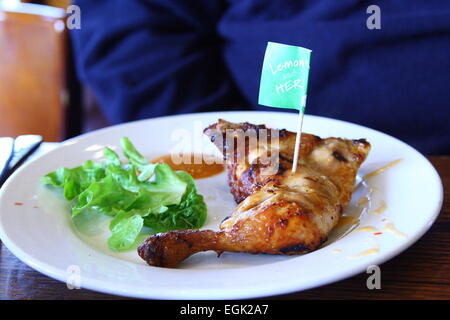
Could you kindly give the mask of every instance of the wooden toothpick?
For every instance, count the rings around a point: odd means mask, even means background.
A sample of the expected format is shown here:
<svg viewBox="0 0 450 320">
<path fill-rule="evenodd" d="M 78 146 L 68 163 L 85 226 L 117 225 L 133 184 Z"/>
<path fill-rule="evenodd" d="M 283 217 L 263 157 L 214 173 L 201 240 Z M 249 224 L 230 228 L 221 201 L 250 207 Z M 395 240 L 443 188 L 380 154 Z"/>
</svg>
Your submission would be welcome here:
<svg viewBox="0 0 450 320">
<path fill-rule="evenodd" d="M 299 117 L 298 121 L 296 137 L 294 155 L 292 170 L 292 173 L 295 173 L 297 168 L 298 163 L 298 159 L 300 148 L 301 142 L 302 128 L 305 109 L 306 100 L 306 96 L 305 95 L 302 99 L 302 106 L 299 111 Z"/>
</svg>

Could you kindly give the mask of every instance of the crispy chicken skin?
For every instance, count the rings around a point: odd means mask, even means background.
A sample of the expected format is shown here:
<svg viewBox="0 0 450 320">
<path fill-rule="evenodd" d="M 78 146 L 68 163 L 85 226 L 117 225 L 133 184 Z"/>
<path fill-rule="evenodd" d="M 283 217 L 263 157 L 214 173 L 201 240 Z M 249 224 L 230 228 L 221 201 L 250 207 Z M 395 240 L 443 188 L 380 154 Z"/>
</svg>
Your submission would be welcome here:
<svg viewBox="0 0 450 320">
<path fill-rule="evenodd" d="M 260 130 L 267 129 L 264 125 L 255 125 L 248 123 L 232 123 L 220 120 L 203 131 L 219 149 L 223 153 L 227 168 L 230 189 L 238 205 L 230 216 L 221 222 L 220 231 L 202 230 L 181 230 L 168 232 L 149 237 L 138 249 L 138 253 L 150 266 L 173 267 L 191 255 L 201 251 L 213 250 L 219 253 L 226 251 L 291 255 L 309 252 L 316 249 L 323 243 L 350 201 L 358 169 L 367 156 L 371 145 L 363 139 L 351 140 L 336 138 L 322 139 L 314 135 L 303 133 L 302 136 L 298 167 L 295 173 L 291 173 L 296 134 L 285 130 Z M 250 137 L 256 137 L 257 145 L 251 142 Z"/>
</svg>

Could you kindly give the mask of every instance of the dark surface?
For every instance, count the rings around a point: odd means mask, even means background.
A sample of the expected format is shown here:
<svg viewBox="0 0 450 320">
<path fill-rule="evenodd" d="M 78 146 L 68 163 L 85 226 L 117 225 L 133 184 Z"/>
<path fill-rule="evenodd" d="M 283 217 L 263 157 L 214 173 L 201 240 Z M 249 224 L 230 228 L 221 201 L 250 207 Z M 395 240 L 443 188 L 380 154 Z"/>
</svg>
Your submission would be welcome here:
<svg viewBox="0 0 450 320">
<path fill-rule="evenodd" d="M 368 274 L 364 273 L 342 281 L 322 287 L 305 291 L 279 296 L 269 297 L 275 299 L 450 299 L 450 243 L 450 157 L 444 157 L 429 157 L 442 178 L 444 186 L 444 204 L 438 219 L 426 235 L 410 248 L 390 261 L 381 266 L 381 290 L 367 290 L 366 281 Z M 65 284 L 49 278 L 31 269 L 20 261 L 1 244 L 0 267 L 0 299 L 121 299 L 121 297 L 106 295 L 82 289 L 78 290 L 68 290 Z"/>
</svg>

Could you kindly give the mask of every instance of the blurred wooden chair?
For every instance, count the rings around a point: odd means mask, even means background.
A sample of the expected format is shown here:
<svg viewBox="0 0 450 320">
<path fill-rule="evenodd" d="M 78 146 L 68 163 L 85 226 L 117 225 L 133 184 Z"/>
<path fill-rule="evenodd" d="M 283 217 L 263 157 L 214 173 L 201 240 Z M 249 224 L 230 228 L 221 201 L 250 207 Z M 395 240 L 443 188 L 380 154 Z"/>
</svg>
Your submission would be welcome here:
<svg viewBox="0 0 450 320">
<path fill-rule="evenodd" d="M 63 8 L 66 8 L 74 1 L 70 0 L 40 0 L 41 3 L 44 4 L 51 6 Z M 33 0 L 32 2 L 34 2 Z"/>
<path fill-rule="evenodd" d="M 22 134 L 38 134 L 43 135 L 45 141 L 59 141 L 80 132 L 81 122 L 80 92 L 71 60 L 69 42 L 65 22 L 65 10 L 48 6 L 25 3 L 18 3 L 11 6 L 0 5 L 0 136 L 16 136 Z"/>
</svg>

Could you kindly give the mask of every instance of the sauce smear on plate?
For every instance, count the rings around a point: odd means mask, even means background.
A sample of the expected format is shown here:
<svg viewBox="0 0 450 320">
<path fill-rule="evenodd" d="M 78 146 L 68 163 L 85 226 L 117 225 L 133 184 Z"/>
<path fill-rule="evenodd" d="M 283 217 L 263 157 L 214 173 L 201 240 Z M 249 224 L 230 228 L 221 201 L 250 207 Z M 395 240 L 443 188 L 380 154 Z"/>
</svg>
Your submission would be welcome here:
<svg viewBox="0 0 450 320">
<path fill-rule="evenodd" d="M 216 175 L 220 173 L 224 170 L 224 166 L 220 162 L 222 161 L 219 159 L 215 159 L 219 161 L 214 161 L 214 159 L 206 156 L 193 154 L 185 155 L 183 159 L 188 159 L 188 161 L 174 162 L 172 157 L 170 154 L 155 158 L 150 162 L 157 163 L 165 163 L 169 165 L 172 169 L 176 171 L 180 170 L 188 172 L 194 179 L 198 179 L 210 177 Z M 208 163 L 205 162 L 205 156 L 208 159 Z"/>
</svg>

